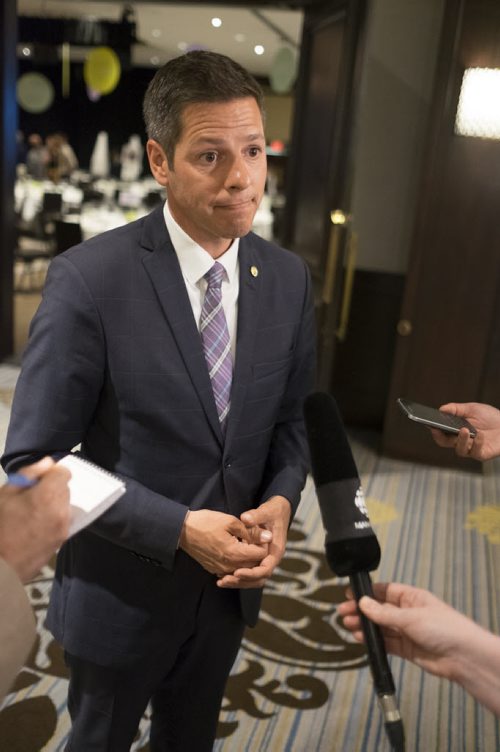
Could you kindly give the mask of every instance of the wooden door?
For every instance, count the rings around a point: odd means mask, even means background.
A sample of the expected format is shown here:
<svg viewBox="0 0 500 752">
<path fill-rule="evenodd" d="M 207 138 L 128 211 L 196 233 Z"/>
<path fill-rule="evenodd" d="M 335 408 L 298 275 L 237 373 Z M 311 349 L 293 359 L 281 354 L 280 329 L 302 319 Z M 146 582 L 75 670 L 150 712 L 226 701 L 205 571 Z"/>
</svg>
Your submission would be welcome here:
<svg viewBox="0 0 500 752">
<path fill-rule="evenodd" d="M 335 345 L 335 335 L 340 305 L 341 273 L 347 233 L 341 224 L 332 225 L 331 212 L 337 209 L 347 214 L 349 209 L 349 177 L 348 162 L 353 109 L 356 97 L 363 24 L 365 16 L 365 0 L 343 0 L 305 9 L 299 77 L 296 94 L 294 128 L 287 185 L 284 243 L 302 256 L 307 262 L 312 272 L 319 326 L 319 387 L 326 389 L 330 387 Z"/>
<path fill-rule="evenodd" d="M 455 118 L 464 69 L 472 67 L 500 68 L 500 6 L 496 0 L 449 0 L 446 11 L 427 157 L 414 238 L 412 256 L 398 329 L 398 339 L 383 436 L 383 451 L 391 455 L 438 464 L 456 464 L 464 469 L 464 462 L 435 446 L 427 431 L 410 423 L 396 407 L 396 398 L 401 396 L 436 406 L 449 401 L 493 400 L 500 407 L 500 383 L 496 377 L 495 394 L 493 375 L 499 375 L 500 352 L 492 346 L 500 340 L 500 326 L 497 313 L 500 288 L 500 233 L 499 210 L 500 140 L 462 136 L 454 134 Z"/>
</svg>

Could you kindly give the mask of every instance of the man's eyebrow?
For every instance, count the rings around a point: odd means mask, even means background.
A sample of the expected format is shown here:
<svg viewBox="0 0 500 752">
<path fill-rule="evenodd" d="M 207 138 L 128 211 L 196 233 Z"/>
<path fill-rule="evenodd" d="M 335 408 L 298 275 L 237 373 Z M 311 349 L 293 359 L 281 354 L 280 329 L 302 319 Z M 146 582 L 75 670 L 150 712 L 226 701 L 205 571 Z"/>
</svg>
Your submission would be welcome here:
<svg viewBox="0 0 500 752">
<path fill-rule="evenodd" d="M 265 135 L 261 132 L 257 132 L 253 134 L 251 134 L 247 137 L 247 141 L 252 141 L 265 140 Z"/>
<path fill-rule="evenodd" d="M 223 145 L 227 142 L 225 138 L 221 138 L 206 136 L 201 136 L 193 141 L 192 145 L 197 147 L 200 146 L 219 146 Z M 260 132 L 255 132 L 257 133 L 250 134 L 243 139 L 247 142 L 265 141 L 264 133 Z"/>
</svg>

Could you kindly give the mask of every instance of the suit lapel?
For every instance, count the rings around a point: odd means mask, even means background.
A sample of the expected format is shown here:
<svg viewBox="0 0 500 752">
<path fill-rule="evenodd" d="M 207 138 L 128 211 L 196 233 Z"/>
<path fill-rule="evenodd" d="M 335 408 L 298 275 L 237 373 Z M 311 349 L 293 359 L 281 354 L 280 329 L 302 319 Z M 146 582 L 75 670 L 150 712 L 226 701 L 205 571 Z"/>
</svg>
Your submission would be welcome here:
<svg viewBox="0 0 500 752">
<path fill-rule="evenodd" d="M 196 325 L 178 260 L 168 234 L 163 217 L 163 208 L 160 207 L 146 218 L 141 241 L 142 246 L 149 251 L 143 258 L 143 264 L 154 288 L 161 307 L 167 319 L 189 375 L 211 426 L 221 444 L 223 440 L 210 380 L 199 333 Z"/>
<path fill-rule="evenodd" d="M 252 377 L 253 356 L 257 326 L 257 315 L 262 286 L 262 265 L 255 250 L 252 246 L 250 238 L 246 236 L 240 240 L 239 251 L 239 283 L 237 338 L 235 366 L 233 377 L 233 386 L 231 396 L 231 407 L 229 412 L 226 433 L 226 446 L 229 444 L 236 430 L 246 395 L 247 385 Z"/>
</svg>

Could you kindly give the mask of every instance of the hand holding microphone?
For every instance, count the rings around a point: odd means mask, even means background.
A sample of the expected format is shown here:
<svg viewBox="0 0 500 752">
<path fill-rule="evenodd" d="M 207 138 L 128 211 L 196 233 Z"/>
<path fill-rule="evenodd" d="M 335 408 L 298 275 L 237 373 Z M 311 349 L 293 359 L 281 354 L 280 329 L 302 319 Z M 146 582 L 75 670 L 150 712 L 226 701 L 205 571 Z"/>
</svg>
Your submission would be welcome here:
<svg viewBox="0 0 500 752">
<path fill-rule="evenodd" d="M 500 717 L 500 638 L 445 603 L 427 590 L 398 583 L 375 583 L 374 588 L 377 601 L 363 598 L 357 608 L 355 600 L 349 600 L 338 605 L 338 612 L 343 618 L 344 626 L 352 632 L 358 641 L 364 641 L 359 615 L 360 609 L 371 619 L 381 626 L 388 652 L 410 661 L 432 674 L 456 682 L 487 708 Z"/>
<path fill-rule="evenodd" d="M 369 520 L 359 477 L 343 424 L 334 399 L 328 394 L 318 392 L 311 395 L 305 400 L 304 413 L 311 457 L 312 471 L 326 535 L 325 542 L 326 557 L 332 571 L 339 577 L 348 576 L 356 601 L 365 595 L 373 597 L 373 591 L 369 572 L 377 568 L 380 561 L 380 547 Z M 404 750 L 404 731 L 395 695 L 395 688 L 380 628 L 360 612 L 359 615 L 366 643 L 373 680 L 383 714 L 386 730 L 393 749 L 399 751 Z"/>
</svg>

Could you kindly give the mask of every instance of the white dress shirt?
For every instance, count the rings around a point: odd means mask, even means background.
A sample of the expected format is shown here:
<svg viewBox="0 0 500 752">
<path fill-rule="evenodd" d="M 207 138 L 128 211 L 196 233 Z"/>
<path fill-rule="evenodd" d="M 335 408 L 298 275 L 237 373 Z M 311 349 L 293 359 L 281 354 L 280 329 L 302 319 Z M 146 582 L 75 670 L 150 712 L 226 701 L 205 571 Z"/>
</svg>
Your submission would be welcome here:
<svg viewBox="0 0 500 752">
<path fill-rule="evenodd" d="M 214 264 L 214 258 L 205 250 L 187 235 L 174 219 L 168 207 L 168 202 L 164 203 L 164 217 L 171 241 L 177 255 L 196 323 L 199 330 L 202 306 L 207 286 L 204 276 Z M 233 242 L 228 250 L 216 260 L 225 268 L 226 273 L 223 279 L 221 290 L 223 307 L 227 323 L 231 346 L 231 352 L 234 365 L 236 350 L 236 337 L 239 287 L 239 265 L 238 256 L 239 240 L 237 237 Z"/>
</svg>

